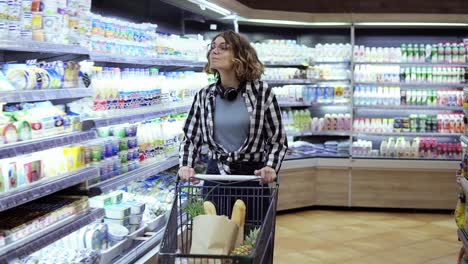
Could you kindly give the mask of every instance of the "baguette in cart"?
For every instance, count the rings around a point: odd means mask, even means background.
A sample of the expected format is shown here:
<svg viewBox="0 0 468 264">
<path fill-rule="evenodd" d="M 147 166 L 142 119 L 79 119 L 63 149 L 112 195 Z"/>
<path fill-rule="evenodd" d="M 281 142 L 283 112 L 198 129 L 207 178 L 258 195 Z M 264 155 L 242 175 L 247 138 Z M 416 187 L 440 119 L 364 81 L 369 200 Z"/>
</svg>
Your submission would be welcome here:
<svg viewBox="0 0 468 264">
<path fill-rule="evenodd" d="M 273 263 L 273 257 L 276 217 L 277 198 L 279 185 L 276 183 L 269 186 L 260 184 L 260 177 L 247 175 L 205 175 L 197 174 L 196 179 L 217 183 L 212 186 L 194 185 L 189 184 L 185 187 L 180 184 L 176 184 L 176 193 L 172 210 L 169 217 L 159 256 L 159 263 Z M 236 186 L 244 181 L 259 181 L 258 187 Z"/>
</svg>

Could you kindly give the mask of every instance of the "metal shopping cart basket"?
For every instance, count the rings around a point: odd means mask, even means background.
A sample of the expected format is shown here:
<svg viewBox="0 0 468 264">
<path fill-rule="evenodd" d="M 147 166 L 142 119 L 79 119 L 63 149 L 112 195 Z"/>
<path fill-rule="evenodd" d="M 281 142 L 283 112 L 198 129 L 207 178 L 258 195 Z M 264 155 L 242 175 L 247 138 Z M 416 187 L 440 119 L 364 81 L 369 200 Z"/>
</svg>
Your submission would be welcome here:
<svg viewBox="0 0 468 264">
<path fill-rule="evenodd" d="M 158 263 L 168 264 L 185 263 L 209 264 L 214 263 L 227 264 L 242 263 L 273 263 L 273 258 L 278 190 L 279 185 L 275 183 L 263 188 L 258 182 L 259 178 L 255 176 L 227 175 L 197 175 L 196 178 L 206 181 L 204 185 L 190 185 L 183 187 L 179 182 L 176 186 L 176 194 L 159 253 Z M 196 255 L 190 254 L 192 225 L 193 219 L 184 212 L 184 206 L 198 199 L 211 200 L 216 206 L 217 214 L 231 217 L 233 205 L 237 199 L 243 200 L 247 208 L 245 226 L 245 233 L 256 228 L 261 228 L 255 246 L 249 256 L 203 255 Z"/>
</svg>

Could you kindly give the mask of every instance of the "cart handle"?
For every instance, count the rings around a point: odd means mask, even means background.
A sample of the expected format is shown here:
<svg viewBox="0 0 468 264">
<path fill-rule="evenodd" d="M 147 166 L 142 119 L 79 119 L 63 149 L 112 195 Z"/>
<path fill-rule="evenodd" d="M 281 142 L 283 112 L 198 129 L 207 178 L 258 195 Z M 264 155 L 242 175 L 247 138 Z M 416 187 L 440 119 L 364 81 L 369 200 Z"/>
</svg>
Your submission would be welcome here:
<svg viewBox="0 0 468 264">
<path fill-rule="evenodd" d="M 250 181 L 263 179 L 259 176 L 247 175 L 215 175 L 201 174 L 197 174 L 196 173 L 195 178 L 200 180 L 217 181 Z"/>
</svg>

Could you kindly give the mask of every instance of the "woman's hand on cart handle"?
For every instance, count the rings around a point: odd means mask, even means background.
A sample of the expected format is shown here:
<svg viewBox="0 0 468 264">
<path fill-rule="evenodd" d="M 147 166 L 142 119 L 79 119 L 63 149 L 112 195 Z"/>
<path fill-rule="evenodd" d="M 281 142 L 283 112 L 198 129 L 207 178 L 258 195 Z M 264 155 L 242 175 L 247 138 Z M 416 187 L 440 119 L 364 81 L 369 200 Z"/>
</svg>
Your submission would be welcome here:
<svg viewBox="0 0 468 264">
<path fill-rule="evenodd" d="M 276 172 L 274 169 L 268 166 L 266 166 L 259 170 L 255 170 L 254 174 L 257 176 L 259 176 L 263 179 L 260 181 L 264 184 L 268 184 L 273 182 L 276 178 L 277 177 Z"/>
<path fill-rule="evenodd" d="M 195 170 L 192 168 L 188 166 L 183 166 L 179 168 L 178 174 L 182 182 L 186 182 L 190 179 L 192 183 L 197 184 L 200 182 L 198 179 L 194 178 L 195 176 Z"/>
</svg>

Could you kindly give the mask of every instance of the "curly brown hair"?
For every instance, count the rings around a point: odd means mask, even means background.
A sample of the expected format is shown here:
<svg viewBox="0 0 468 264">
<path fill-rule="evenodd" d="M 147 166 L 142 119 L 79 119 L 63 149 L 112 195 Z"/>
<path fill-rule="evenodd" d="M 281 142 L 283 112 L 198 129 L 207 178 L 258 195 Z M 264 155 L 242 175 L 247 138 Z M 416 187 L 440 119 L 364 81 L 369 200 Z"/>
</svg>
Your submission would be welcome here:
<svg viewBox="0 0 468 264">
<path fill-rule="evenodd" d="M 226 31 L 218 34 L 212 39 L 212 43 L 217 37 L 223 37 L 227 44 L 229 44 L 233 52 L 234 58 L 233 64 L 236 76 L 239 81 L 252 81 L 260 79 L 264 71 L 264 65 L 258 58 L 256 50 L 252 46 L 246 37 L 237 33 L 233 31 Z M 208 51 L 207 54 L 208 63 L 204 67 L 205 72 L 215 74 L 215 78 L 219 78 L 219 72 L 214 69 L 211 69 L 209 59 L 210 51 Z"/>
</svg>

